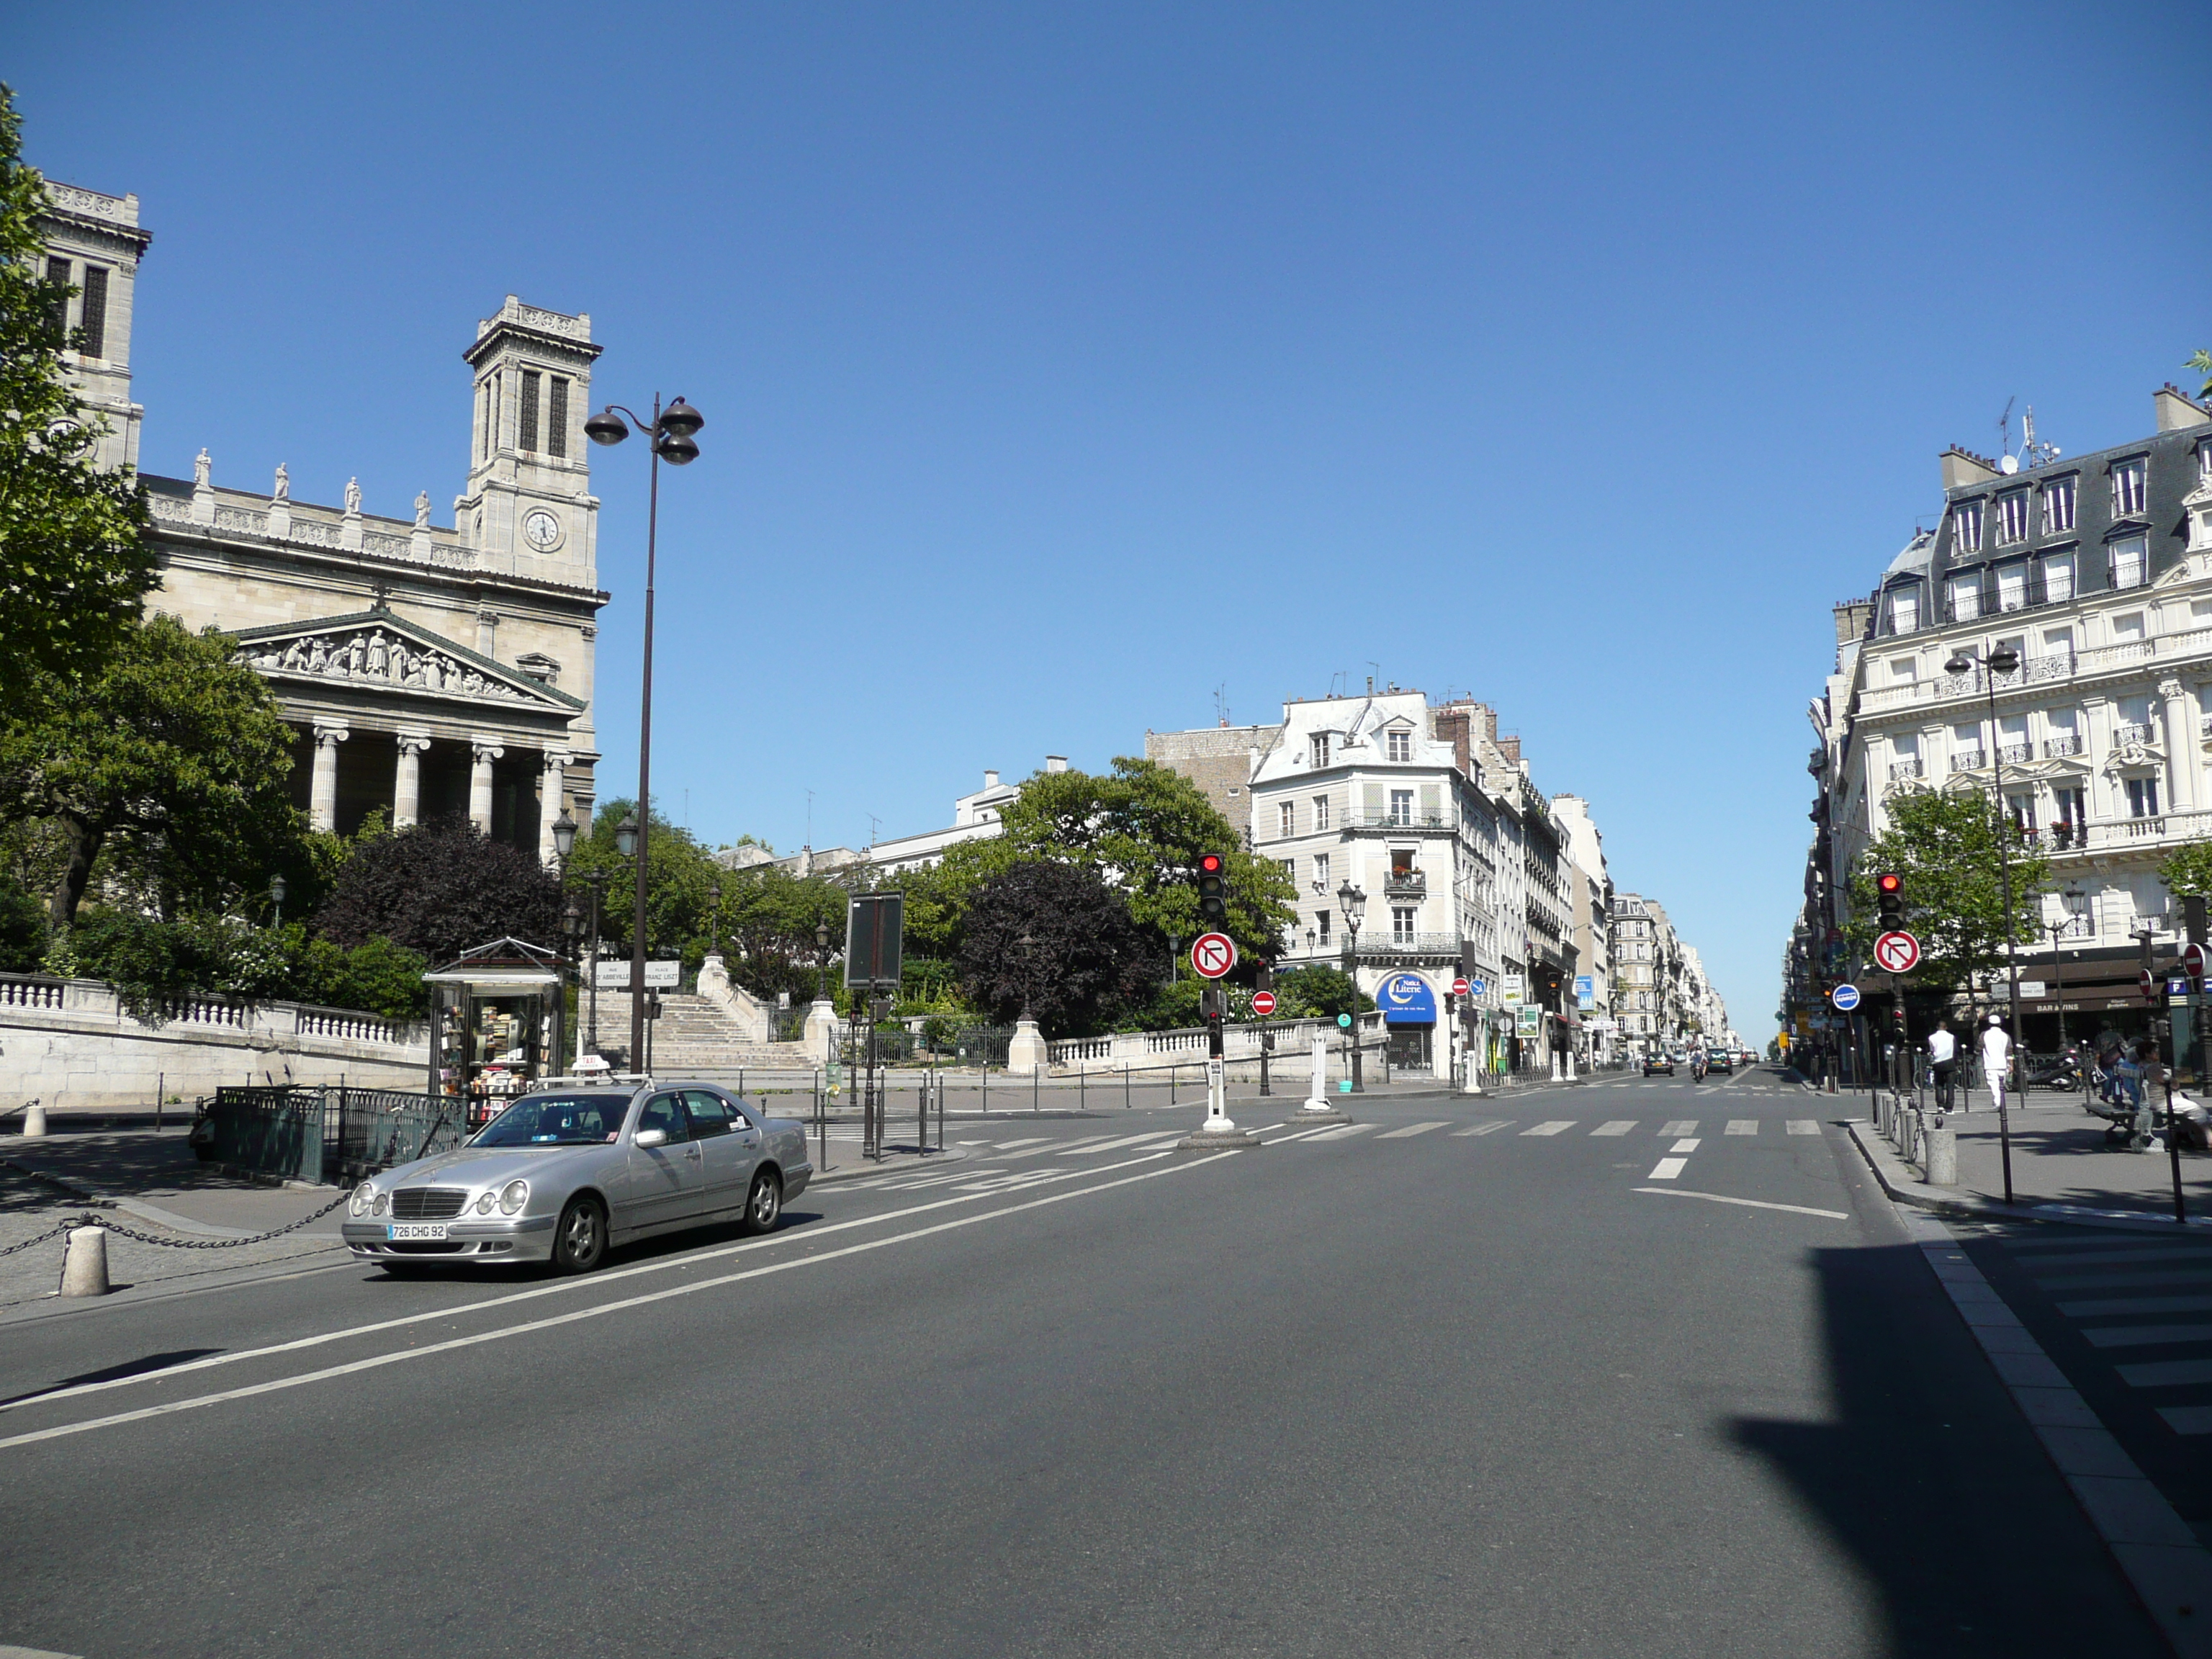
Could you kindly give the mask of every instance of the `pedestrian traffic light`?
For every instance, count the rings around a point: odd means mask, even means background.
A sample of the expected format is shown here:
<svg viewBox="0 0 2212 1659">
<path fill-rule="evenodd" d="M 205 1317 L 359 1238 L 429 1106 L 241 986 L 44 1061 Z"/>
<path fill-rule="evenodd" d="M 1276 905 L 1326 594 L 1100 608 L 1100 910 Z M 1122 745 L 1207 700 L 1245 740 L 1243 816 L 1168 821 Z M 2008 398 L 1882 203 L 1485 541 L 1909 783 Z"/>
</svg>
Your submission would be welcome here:
<svg viewBox="0 0 2212 1659">
<path fill-rule="evenodd" d="M 1903 878 L 1895 872 L 1881 872 L 1875 877 L 1880 924 L 1884 931 L 1897 931 L 1904 927 Z"/>
<path fill-rule="evenodd" d="M 1225 860 L 1220 854 L 1206 853 L 1200 857 L 1198 878 L 1199 904 L 1201 923 L 1209 929 L 1218 929 L 1226 926 Z"/>
</svg>

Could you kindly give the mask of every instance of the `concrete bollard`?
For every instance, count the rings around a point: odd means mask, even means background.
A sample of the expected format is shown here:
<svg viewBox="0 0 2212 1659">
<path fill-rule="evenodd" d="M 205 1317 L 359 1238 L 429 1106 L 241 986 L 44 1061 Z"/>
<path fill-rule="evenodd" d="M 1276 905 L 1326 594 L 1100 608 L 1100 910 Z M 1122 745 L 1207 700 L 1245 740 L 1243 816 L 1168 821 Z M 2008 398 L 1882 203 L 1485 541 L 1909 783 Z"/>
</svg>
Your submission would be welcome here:
<svg viewBox="0 0 2212 1659">
<path fill-rule="evenodd" d="M 27 1138 L 42 1138 L 48 1134 L 46 1111 L 40 1101 L 33 1100 L 27 1103 L 22 1134 Z"/>
<path fill-rule="evenodd" d="M 1923 1115 L 1916 1110 L 1901 1115 L 1901 1132 L 1897 1149 L 1902 1159 L 1909 1163 L 1917 1160 L 1920 1137 L 1924 1127 Z"/>
<path fill-rule="evenodd" d="M 1925 1167 L 1929 1184 L 1953 1188 L 1958 1184 L 1956 1139 L 1956 1130 L 1947 1125 L 1929 1130 L 1925 1142 Z"/>
<path fill-rule="evenodd" d="M 106 1230 L 97 1225 L 75 1228 L 69 1235 L 59 1293 L 64 1297 L 100 1296 L 110 1292 L 106 1252 Z"/>
</svg>

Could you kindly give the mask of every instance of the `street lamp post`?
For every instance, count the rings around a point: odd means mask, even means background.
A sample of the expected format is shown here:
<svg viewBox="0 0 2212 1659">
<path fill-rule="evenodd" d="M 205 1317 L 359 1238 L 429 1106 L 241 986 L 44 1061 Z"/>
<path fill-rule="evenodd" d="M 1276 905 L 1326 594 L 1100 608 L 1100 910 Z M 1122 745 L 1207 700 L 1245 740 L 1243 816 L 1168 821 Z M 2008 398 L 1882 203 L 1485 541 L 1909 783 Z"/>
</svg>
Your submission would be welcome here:
<svg viewBox="0 0 2212 1659">
<path fill-rule="evenodd" d="M 1358 959 L 1357 942 L 1368 899 L 1363 890 L 1347 880 L 1337 891 L 1340 909 L 1347 925 L 1347 943 L 1346 950 L 1346 975 L 1351 983 L 1351 1078 L 1353 1092 L 1364 1092 L 1358 1020 L 1357 975 Z"/>
<path fill-rule="evenodd" d="M 607 880 L 606 872 L 594 870 L 583 879 L 590 896 L 588 922 L 589 995 L 586 1048 L 596 1055 L 599 1041 L 596 1021 L 598 969 L 599 952 L 601 904 Z"/>
<path fill-rule="evenodd" d="M 2062 919 L 2048 929 L 2051 935 L 2053 957 L 2053 979 L 2057 1006 L 2058 1053 L 2062 1067 L 2067 1047 L 2063 1001 L 2063 957 L 2060 953 L 2059 940 L 2071 928 L 2073 917 L 2069 902 L 2086 896 L 2079 888 L 2069 884 L 2062 893 Z"/>
<path fill-rule="evenodd" d="M 2008 844 L 2007 808 L 2002 788 L 2002 753 L 1995 703 L 1996 679 L 2019 671 L 2021 660 L 2018 651 L 2002 642 L 1982 659 L 1989 714 L 1997 844 L 2000 865 L 2012 1048 L 2011 1053 L 2014 1086 L 2022 1074 L 2019 984 L 2016 959 L 2015 925 Z M 2008 1090 L 1999 1095 L 2001 1149 L 2007 1205 L 2014 1202 L 2009 1151 Z M 1972 654 L 1963 647 L 1945 664 L 1946 671 L 1958 675 L 1970 672 L 1977 665 Z"/>
<path fill-rule="evenodd" d="M 270 884 L 270 892 L 273 907 L 273 926 L 277 928 L 282 927 L 282 908 L 287 892 L 287 884 L 282 874 L 272 875 Z"/>
<path fill-rule="evenodd" d="M 709 892 L 710 908 L 710 955 L 719 956 L 719 934 L 720 907 L 722 897 L 722 888 L 717 882 L 710 885 Z"/>
<path fill-rule="evenodd" d="M 648 432 L 650 453 L 647 564 L 644 601 L 638 799 L 634 834 L 636 858 L 631 994 L 631 1060 L 635 1067 L 644 1050 L 646 1013 L 644 973 L 646 956 L 647 857 L 650 807 L 649 779 L 657 538 L 658 475 L 663 459 L 673 465 L 689 465 L 701 452 L 693 438 L 704 424 L 703 417 L 679 396 L 664 410 L 656 393 L 650 423 L 626 407 L 611 404 L 585 422 L 586 434 L 597 445 L 611 446 L 627 440 L 633 424 Z"/>
</svg>

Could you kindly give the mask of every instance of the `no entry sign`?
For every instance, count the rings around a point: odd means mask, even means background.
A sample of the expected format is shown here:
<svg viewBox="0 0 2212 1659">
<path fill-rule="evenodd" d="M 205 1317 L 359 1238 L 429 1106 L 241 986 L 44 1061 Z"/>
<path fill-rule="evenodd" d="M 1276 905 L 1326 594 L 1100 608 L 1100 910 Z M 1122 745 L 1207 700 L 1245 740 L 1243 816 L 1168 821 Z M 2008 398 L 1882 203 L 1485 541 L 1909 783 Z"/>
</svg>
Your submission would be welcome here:
<svg viewBox="0 0 2212 1659">
<path fill-rule="evenodd" d="M 1893 974 L 1906 974 L 1917 965 L 1921 956 L 1921 948 L 1916 938 L 1908 932 L 1893 931 L 1881 934 L 1875 943 L 1875 960 L 1882 969 Z"/>
<path fill-rule="evenodd" d="M 1458 997 L 1465 997 L 1470 994 L 1470 982 L 1466 977 L 1458 977 L 1453 981 L 1450 989 L 1453 995 Z"/>
<path fill-rule="evenodd" d="M 2181 953 L 2181 964 L 2183 971 L 2192 977 L 2201 980 L 2205 976 L 2206 963 L 2205 946 L 2191 941 L 2184 947 Z"/>
<path fill-rule="evenodd" d="M 1227 935 L 1218 933 L 1208 933 L 1200 936 L 1192 945 L 1191 959 L 1194 970 L 1202 977 L 1218 980 L 1230 972 L 1236 965 L 1237 956 L 1234 943 Z"/>
<path fill-rule="evenodd" d="M 1255 993 L 1252 1000 L 1252 1006 L 1255 1015 L 1262 1018 L 1272 1016 L 1277 1009 L 1277 1000 L 1272 992 L 1262 990 Z"/>
</svg>

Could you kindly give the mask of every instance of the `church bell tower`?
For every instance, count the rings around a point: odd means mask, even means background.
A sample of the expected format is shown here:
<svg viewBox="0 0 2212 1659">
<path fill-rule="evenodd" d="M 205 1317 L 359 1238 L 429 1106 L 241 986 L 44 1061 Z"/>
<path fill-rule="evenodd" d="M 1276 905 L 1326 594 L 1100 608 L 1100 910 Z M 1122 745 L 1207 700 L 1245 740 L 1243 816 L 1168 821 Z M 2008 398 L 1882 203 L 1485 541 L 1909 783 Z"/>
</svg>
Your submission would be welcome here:
<svg viewBox="0 0 2212 1659">
<path fill-rule="evenodd" d="M 468 489 L 455 503 L 457 529 L 481 561 L 494 568 L 586 588 L 594 587 L 597 500 L 589 490 L 588 446 L 581 425 L 589 410 L 590 368 L 603 349 L 591 342 L 589 314 L 567 315 L 526 305 L 510 294 L 495 317 L 480 322 L 476 340 L 464 355 L 474 372 L 473 437 Z"/>
</svg>

